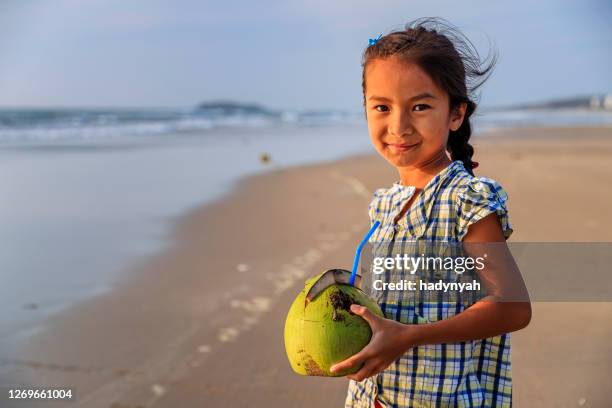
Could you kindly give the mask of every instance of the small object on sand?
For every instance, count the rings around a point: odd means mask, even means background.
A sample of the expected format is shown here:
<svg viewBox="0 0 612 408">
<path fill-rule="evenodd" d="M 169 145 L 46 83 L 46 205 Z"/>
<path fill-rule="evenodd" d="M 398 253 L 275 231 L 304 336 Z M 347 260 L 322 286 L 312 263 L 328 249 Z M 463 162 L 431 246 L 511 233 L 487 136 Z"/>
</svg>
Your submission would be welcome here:
<svg viewBox="0 0 612 408">
<path fill-rule="evenodd" d="M 578 402 L 579 405 L 582 406 L 586 403 L 586 399 L 587 398 L 583 397 L 579 399 Z"/>
<path fill-rule="evenodd" d="M 260 156 L 260 161 L 264 164 L 266 164 L 270 162 L 271 160 L 271 158 L 269 154 L 267 153 L 262 153 Z"/>
<path fill-rule="evenodd" d="M 23 309 L 28 310 L 34 310 L 38 309 L 39 305 L 37 303 L 31 302 L 32 303 L 27 303 L 23 305 Z"/>
</svg>

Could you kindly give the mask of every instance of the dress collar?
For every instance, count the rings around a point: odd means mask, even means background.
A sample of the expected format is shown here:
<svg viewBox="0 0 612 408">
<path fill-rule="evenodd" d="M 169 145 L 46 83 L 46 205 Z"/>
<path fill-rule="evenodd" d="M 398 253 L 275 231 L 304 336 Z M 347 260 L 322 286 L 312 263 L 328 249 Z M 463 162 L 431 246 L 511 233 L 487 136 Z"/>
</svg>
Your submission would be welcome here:
<svg viewBox="0 0 612 408">
<path fill-rule="evenodd" d="M 442 181 L 451 176 L 461 171 L 465 171 L 465 169 L 462 161 L 458 160 L 455 160 L 442 170 L 427 183 L 423 189 L 421 194 L 424 194 L 436 186 Z M 390 190 L 393 192 L 411 192 L 417 188 L 414 186 L 401 184 L 401 181 L 395 181 Z"/>
</svg>

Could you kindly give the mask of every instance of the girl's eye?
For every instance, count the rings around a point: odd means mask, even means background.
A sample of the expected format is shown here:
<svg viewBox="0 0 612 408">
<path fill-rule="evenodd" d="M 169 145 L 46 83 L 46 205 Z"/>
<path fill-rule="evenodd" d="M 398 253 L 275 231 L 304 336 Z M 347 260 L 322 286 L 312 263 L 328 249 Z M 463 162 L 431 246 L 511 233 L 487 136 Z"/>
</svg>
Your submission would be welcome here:
<svg viewBox="0 0 612 408">
<path fill-rule="evenodd" d="M 413 109 L 415 111 L 422 111 L 430 108 L 430 106 L 425 104 L 417 104 L 419 105 L 415 105 Z"/>
<path fill-rule="evenodd" d="M 388 112 L 389 110 L 388 106 L 384 105 L 378 105 L 374 107 L 375 110 L 379 112 Z"/>
</svg>

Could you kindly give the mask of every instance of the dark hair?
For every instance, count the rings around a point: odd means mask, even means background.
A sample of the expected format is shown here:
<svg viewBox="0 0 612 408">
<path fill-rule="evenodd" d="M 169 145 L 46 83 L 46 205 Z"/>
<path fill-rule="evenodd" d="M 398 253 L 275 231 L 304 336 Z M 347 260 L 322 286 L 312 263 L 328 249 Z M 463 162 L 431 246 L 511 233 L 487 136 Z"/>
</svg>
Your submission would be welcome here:
<svg viewBox="0 0 612 408">
<path fill-rule="evenodd" d="M 483 62 L 471 41 L 446 20 L 439 18 L 421 18 L 407 24 L 403 30 L 394 31 L 382 37 L 364 51 L 362 62 L 362 86 L 365 106 L 366 72 L 368 64 L 376 59 L 383 59 L 396 56 L 406 61 L 414 62 L 430 76 L 436 85 L 448 93 L 450 111 L 455 110 L 462 102 L 467 104 L 464 120 L 458 130 L 449 132 L 447 148 L 451 155 L 452 160 L 461 160 L 467 171 L 473 174 L 472 169 L 476 165 L 472 161 L 474 150 L 469 141 L 472 131 L 470 119 L 476 108 L 478 99 L 475 93 L 491 74 L 497 59 L 495 52 Z M 491 61 L 484 67 L 486 61 Z"/>
</svg>

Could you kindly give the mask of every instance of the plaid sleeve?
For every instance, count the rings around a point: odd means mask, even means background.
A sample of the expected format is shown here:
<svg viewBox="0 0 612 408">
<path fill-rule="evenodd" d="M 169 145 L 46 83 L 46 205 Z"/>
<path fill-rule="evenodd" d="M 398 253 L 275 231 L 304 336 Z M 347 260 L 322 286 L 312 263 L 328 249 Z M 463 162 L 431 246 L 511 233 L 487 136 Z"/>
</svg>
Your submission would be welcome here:
<svg viewBox="0 0 612 408">
<path fill-rule="evenodd" d="M 383 222 L 383 216 L 386 209 L 384 198 L 388 189 L 381 188 L 376 190 L 373 195 L 372 201 L 370 203 L 368 209 L 370 220 L 370 225 L 373 225 L 376 220 Z"/>
<path fill-rule="evenodd" d="M 458 195 L 457 212 L 458 217 L 457 224 L 457 235 L 459 240 L 463 239 L 467 233 L 469 226 L 477 222 L 486 216 L 492 213 L 497 213 L 501 224 L 504 236 L 507 240 L 513 232 L 512 226 L 509 221 L 507 206 L 508 195 L 502 187 L 494 180 L 484 177 L 475 177 L 466 184 L 465 189 Z"/>
</svg>

